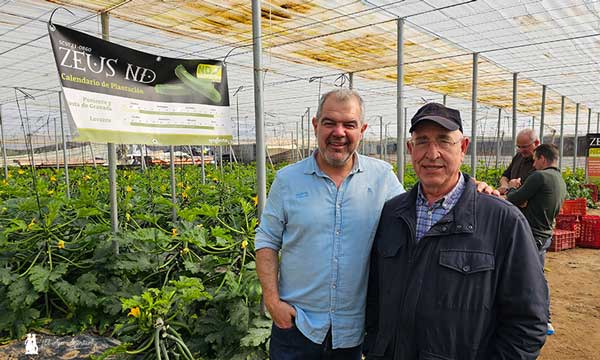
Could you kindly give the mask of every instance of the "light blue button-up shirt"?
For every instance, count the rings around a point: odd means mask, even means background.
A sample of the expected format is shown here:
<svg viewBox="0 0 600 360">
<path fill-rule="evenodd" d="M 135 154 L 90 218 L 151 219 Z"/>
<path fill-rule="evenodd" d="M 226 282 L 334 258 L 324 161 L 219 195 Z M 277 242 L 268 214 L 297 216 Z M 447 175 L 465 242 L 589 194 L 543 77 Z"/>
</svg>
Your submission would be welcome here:
<svg viewBox="0 0 600 360">
<path fill-rule="evenodd" d="M 280 251 L 279 290 L 280 298 L 293 306 L 297 313 L 295 324 L 304 335 L 315 343 L 322 343 L 331 326 L 333 348 L 347 348 L 359 345 L 363 338 L 369 258 L 375 231 L 385 201 L 405 191 L 388 163 L 356 154 L 353 169 L 338 189 L 332 180 L 319 169 L 315 158 L 316 154 L 280 170 L 272 184 L 256 235 L 255 244 L 256 249 L 269 248 Z"/>
</svg>

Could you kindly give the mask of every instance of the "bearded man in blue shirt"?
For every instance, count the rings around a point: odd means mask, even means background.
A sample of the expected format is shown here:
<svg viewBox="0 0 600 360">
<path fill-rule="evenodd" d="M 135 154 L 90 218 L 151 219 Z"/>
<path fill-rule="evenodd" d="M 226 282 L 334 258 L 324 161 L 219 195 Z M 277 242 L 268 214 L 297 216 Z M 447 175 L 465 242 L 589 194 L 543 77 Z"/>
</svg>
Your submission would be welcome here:
<svg viewBox="0 0 600 360">
<path fill-rule="evenodd" d="M 363 100 L 357 92 L 347 89 L 337 89 L 322 95 L 316 116 L 312 121 L 319 147 L 311 156 L 279 171 L 272 185 L 255 239 L 257 270 L 262 286 L 265 304 L 273 320 L 270 355 L 274 360 L 309 359 L 333 359 L 360 360 L 363 336 L 369 255 L 374 234 L 384 202 L 404 191 L 389 163 L 361 155 L 356 152 L 366 128 Z"/>
</svg>

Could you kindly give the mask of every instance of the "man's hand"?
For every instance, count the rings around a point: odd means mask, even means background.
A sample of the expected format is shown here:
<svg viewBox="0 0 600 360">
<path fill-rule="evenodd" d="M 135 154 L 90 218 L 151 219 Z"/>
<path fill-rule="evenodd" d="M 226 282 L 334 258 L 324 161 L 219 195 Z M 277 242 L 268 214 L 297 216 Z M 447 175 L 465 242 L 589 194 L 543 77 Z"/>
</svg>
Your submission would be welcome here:
<svg viewBox="0 0 600 360">
<path fill-rule="evenodd" d="M 518 188 L 522 185 L 521 180 L 521 178 L 517 178 L 515 179 L 511 179 L 508 184 L 509 184 L 508 188 Z"/>
<path fill-rule="evenodd" d="M 500 197 L 500 193 L 499 191 L 494 189 L 486 183 L 482 181 L 478 181 L 475 179 L 473 179 L 475 183 L 477 186 L 477 192 L 488 194 Z"/>
<path fill-rule="evenodd" d="M 296 311 L 292 306 L 285 302 L 278 299 L 278 300 L 271 302 L 267 302 L 266 306 L 269 313 L 276 326 L 282 329 L 286 329 L 291 328 L 294 324 L 294 319 L 296 316 Z"/>
</svg>

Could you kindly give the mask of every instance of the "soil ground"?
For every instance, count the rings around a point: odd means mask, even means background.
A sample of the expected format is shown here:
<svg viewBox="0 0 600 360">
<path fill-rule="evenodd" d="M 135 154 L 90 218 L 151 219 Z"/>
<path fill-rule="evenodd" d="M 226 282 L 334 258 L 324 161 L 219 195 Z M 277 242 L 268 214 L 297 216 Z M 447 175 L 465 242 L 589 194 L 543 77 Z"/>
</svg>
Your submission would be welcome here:
<svg viewBox="0 0 600 360">
<path fill-rule="evenodd" d="M 600 249 L 592 249 L 576 248 L 557 252 L 548 252 L 546 258 L 546 276 L 550 287 L 552 320 L 556 333 L 548 337 L 539 357 L 542 360 L 600 360 Z M 588 211 L 588 214 L 600 215 L 600 211 L 596 210 Z"/>
</svg>

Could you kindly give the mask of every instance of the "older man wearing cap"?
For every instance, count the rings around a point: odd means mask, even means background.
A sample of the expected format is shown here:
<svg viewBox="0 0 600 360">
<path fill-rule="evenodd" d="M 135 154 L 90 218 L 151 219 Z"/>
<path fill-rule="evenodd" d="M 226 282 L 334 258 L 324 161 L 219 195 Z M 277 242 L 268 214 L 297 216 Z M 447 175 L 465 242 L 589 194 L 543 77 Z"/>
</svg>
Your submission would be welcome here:
<svg viewBox="0 0 600 360">
<path fill-rule="evenodd" d="M 367 302 L 367 336 L 365 341 L 366 359 L 482 359 L 536 359 L 545 340 L 547 317 L 548 292 L 530 228 L 525 218 L 516 207 L 496 197 L 477 192 L 474 184 L 459 168 L 470 142 L 464 135 L 459 111 L 432 102 L 422 107 L 411 120 L 411 138 L 407 145 L 419 181 L 411 190 L 388 201 L 383 209 L 373 245 Z"/>
</svg>

